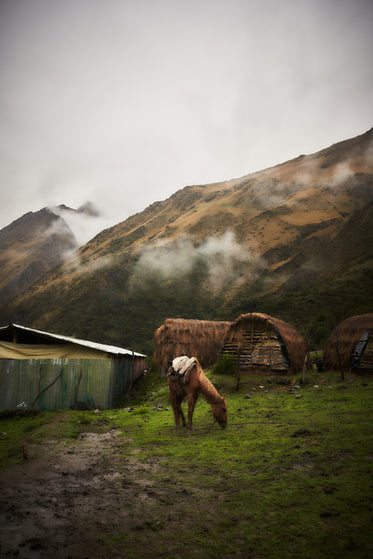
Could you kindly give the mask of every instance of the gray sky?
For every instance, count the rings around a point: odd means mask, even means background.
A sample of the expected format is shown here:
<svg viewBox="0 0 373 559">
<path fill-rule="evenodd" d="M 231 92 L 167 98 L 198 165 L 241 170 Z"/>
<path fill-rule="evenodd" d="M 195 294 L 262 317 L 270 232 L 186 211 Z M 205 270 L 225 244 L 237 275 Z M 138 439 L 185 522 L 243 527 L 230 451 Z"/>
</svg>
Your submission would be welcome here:
<svg viewBox="0 0 373 559">
<path fill-rule="evenodd" d="M 62 203 L 76 208 L 89 199 L 108 217 L 99 225 L 118 223 L 157 200 L 163 200 L 184 186 L 236 178 L 290 159 L 302 153 L 312 153 L 339 141 L 364 133 L 373 126 L 373 2 L 368 0 L 0 0 L 0 229 L 27 212 Z"/>
</svg>

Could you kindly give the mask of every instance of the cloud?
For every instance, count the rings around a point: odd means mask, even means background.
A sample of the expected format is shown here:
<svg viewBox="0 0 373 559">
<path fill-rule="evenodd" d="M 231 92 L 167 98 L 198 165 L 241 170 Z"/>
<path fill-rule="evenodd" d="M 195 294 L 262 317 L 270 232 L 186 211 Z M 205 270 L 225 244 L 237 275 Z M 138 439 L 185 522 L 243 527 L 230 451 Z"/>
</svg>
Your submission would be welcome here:
<svg viewBox="0 0 373 559">
<path fill-rule="evenodd" d="M 110 218 L 112 226 L 155 201 L 165 199 L 184 186 L 233 179 L 290 159 L 302 153 L 312 153 L 331 144 L 366 131 L 373 120 L 371 56 L 373 45 L 371 0 L 316 0 L 309 2 L 262 0 L 191 0 L 187 2 L 172 0 L 88 0 L 0 2 L 0 69 L 2 80 L 0 95 L 0 185 L 2 196 L 0 211 L 0 229 L 28 211 L 63 203 L 75 208 L 89 198 Z"/>
<path fill-rule="evenodd" d="M 99 213 L 94 213 L 93 215 L 69 209 L 65 209 L 62 207 L 51 207 L 51 211 L 62 218 L 67 224 L 73 233 L 77 241 L 78 246 L 82 246 L 103 230 L 111 226 L 111 220 Z"/>
<path fill-rule="evenodd" d="M 227 231 L 219 237 L 207 237 L 200 245 L 195 245 L 192 239 L 187 237 L 180 238 L 175 241 L 164 241 L 151 244 L 141 249 L 139 259 L 136 264 L 131 281 L 132 289 L 136 286 L 142 277 L 156 276 L 169 279 L 178 279 L 192 271 L 194 266 L 198 263 L 202 263 L 207 267 L 210 287 L 216 292 L 229 282 L 236 287 L 243 281 L 247 281 L 254 278 L 262 267 L 262 262 L 260 256 L 256 255 L 254 250 L 238 243 L 232 231 Z"/>
<path fill-rule="evenodd" d="M 80 258 L 79 252 L 76 251 L 71 254 L 67 255 L 63 265 L 66 272 L 74 273 L 74 277 L 76 275 L 81 276 L 93 274 L 99 271 L 107 268 L 111 266 L 114 262 L 114 258 L 110 255 L 106 255 L 102 257 L 92 260 L 85 262 Z M 70 277 L 67 273 L 66 278 Z"/>
<path fill-rule="evenodd" d="M 335 186 L 336 185 L 342 185 L 347 178 L 351 177 L 354 173 L 350 163 L 348 161 L 340 163 L 335 167 L 333 174 L 332 180 Z"/>
</svg>

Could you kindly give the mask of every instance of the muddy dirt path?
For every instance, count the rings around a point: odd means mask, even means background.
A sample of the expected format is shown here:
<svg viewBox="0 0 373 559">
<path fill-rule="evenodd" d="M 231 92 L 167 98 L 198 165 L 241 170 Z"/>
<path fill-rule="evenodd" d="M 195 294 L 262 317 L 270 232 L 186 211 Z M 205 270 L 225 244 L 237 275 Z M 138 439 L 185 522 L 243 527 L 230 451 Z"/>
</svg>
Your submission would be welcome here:
<svg viewBox="0 0 373 559">
<path fill-rule="evenodd" d="M 21 464 L 0 473 L 0 557 L 18 557 L 24 559 L 46 558 L 58 559 L 77 558 L 102 559 L 112 556 L 109 550 L 105 552 L 105 537 L 110 539 L 124 528 L 128 531 L 142 531 L 141 546 L 138 550 L 138 557 L 149 557 L 147 546 L 147 528 L 158 521 L 152 512 L 152 500 L 162 501 L 162 495 L 169 495 L 170 487 L 152 487 L 151 473 L 156 471 L 158 464 L 143 464 L 130 454 L 126 455 L 126 443 L 133 442 L 117 435 L 121 432 L 112 430 L 105 434 L 83 433 L 76 442 L 67 444 L 53 441 L 41 443 L 35 448 L 29 447 L 30 459 Z M 39 454 L 38 458 L 32 458 L 33 454 Z"/>
</svg>

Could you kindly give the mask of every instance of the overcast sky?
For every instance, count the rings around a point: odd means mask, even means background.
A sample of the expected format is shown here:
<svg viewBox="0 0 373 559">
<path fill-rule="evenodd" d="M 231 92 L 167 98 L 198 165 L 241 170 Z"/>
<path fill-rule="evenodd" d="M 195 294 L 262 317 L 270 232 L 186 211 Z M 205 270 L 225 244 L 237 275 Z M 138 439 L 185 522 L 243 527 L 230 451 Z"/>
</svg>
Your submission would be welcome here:
<svg viewBox="0 0 373 559">
<path fill-rule="evenodd" d="M 202 184 L 239 177 L 304 154 L 313 153 L 336 142 L 364 133 L 373 126 L 373 0 L 0 0 L 0 229 L 27 212 L 62 203 L 77 208 L 88 199 L 106 214 L 108 224 L 118 222 L 190 184 Z"/>
</svg>

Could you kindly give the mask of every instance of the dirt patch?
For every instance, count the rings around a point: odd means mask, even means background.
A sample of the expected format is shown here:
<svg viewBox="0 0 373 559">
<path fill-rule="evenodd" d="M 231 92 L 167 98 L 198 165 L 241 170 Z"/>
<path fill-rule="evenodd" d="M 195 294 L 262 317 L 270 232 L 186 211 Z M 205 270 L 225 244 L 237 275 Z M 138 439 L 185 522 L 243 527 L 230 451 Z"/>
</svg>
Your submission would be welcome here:
<svg viewBox="0 0 373 559">
<path fill-rule="evenodd" d="M 98 540 L 103 541 L 124 526 L 129 530 L 138 530 L 155 525 L 158 520 L 145 512 L 155 495 L 158 499 L 169 494 L 169 488 L 153 488 L 148 480 L 149 468 L 154 473 L 157 468 L 157 463 L 145 465 L 126 452 L 126 446 L 132 441 L 119 436 L 121 431 L 111 430 L 107 433 L 83 433 L 76 442 L 67 444 L 49 441 L 28 449 L 30 458 L 22 464 L 14 466 L 0 473 L 0 522 L 1 528 L 0 557 L 64 559 L 69 558 L 103 558 L 112 556 L 101 545 L 98 552 Z M 37 452 L 39 457 L 33 458 Z"/>
</svg>

